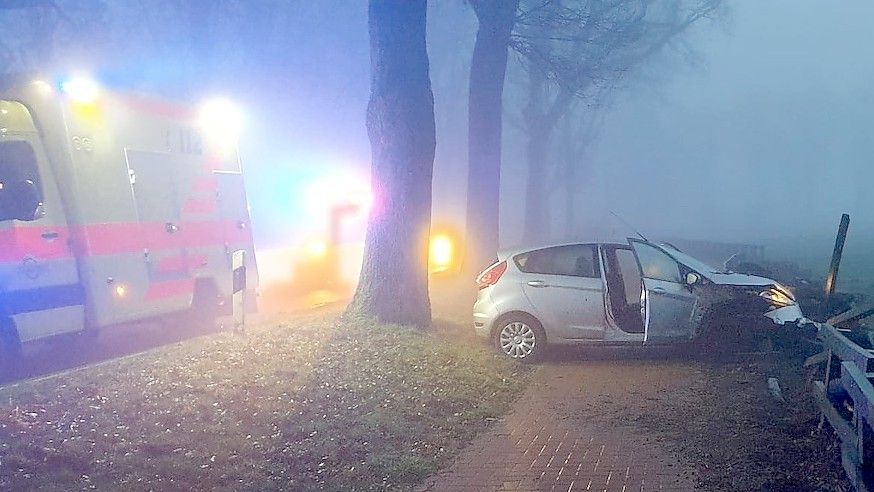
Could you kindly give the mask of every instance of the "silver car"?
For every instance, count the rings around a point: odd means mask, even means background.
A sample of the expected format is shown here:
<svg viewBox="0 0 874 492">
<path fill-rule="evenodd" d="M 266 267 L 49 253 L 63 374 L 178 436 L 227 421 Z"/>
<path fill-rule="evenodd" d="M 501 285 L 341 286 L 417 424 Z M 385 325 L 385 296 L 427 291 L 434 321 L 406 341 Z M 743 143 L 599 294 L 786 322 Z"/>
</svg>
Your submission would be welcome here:
<svg viewBox="0 0 874 492">
<path fill-rule="evenodd" d="M 763 321 L 762 315 L 775 324 L 803 323 L 804 317 L 790 290 L 772 279 L 744 274 L 721 272 L 667 244 L 657 244 L 645 240 L 629 239 L 627 243 L 592 243 L 566 244 L 500 253 L 496 261 L 477 277 L 479 292 L 473 311 L 475 332 L 482 338 L 490 339 L 501 352 L 515 359 L 537 358 L 548 344 L 612 343 L 621 344 L 652 344 L 688 341 L 720 329 L 726 319 L 736 326 L 743 323 Z"/>
</svg>

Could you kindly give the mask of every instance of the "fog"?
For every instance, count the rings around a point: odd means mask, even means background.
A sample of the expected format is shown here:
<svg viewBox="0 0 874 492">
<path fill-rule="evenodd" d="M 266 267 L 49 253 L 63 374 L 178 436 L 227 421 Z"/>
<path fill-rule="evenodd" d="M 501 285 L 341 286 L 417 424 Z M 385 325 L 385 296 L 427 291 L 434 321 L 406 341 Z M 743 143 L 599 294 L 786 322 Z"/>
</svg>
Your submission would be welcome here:
<svg viewBox="0 0 874 492">
<path fill-rule="evenodd" d="M 871 173 L 874 64 L 869 53 L 874 37 L 870 26 L 874 5 L 865 0 L 827 3 L 809 0 L 735 0 L 717 19 L 701 22 L 684 36 L 678 52 L 675 46 L 627 75 L 607 103 L 574 113 L 599 123 L 580 161 L 573 220 L 565 221 L 562 210 L 554 213 L 551 240 L 623 237 L 634 233 L 610 212 L 615 212 L 646 235 L 766 244 L 768 256 L 805 259 L 824 268 L 841 212 L 853 216 L 847 257 L 862 257 L 874 223 L 866 192 Z M 295 245 L 326 231 L 325 190 L 331 180 L 367 182 L 370 153 L 364 122 L 369 86 L 369 59 L 366 2 L 330 1 L 289 3 L 281 16 L 265 7 L 238 12 L 242 19 L 259 14 L 273 24 L 236 29 L 233 18 L 203 18 L 199 36 L 146 36 L 131 28 L 132 5 L 111 3 L 102 14 L 104 26 L 93 47 L 82 41 L 56 46 L 55 68 L 98 67 L 94 72 L 119 86 L 153 90 L 175 98 L 219 94 L 235 98 L 246 108 L 247 120 L 241 148 L 257 244 L 262 248 Z M 461 0 L 437 0 L 429 3 L 428 36 L 437 125 L 437 149 L 433 182 L 435 223 L 463 229 L 467 149 L 467 82 L 477 19 Z M 502 247 L 521 242 L 527 170 L 518 122 L 524 103 L 525 72 L 520 56 L 511 55 L 505 99 L 504 159 L 501 212 Z M 2 43 L 23 53 L 30 38 L 9 30 Z M 33 68 L 33 59 L 5 57 L 5 72 Z M 346 229 L 345 241 L 361 240 L 363 217 Z M 246 47 L 235 46 L 233 39 L 242 39 Z"/>
<path fill-rule="evenodd" d="M 581 158 L 588 175 L 581 179 L 574 237 L 623 236 L 633 233 L 609 212 L 616 212 L 645 234 L 775 244 L 814 239 L 819 247 L 831 240 L 841 213 L 852 214 L 851 236 L 863 237 L 874 223 L 867 206 L 866 183 L 874 148 L 870 115 L 874 113 L 874 65 L 866 54 L 874 39 L 867 21 L 874 12 L 874 5 L 860 0 L 827 7 L 816 1 L 734 1 L 727 16 L 701 25 L 688 34 L 686 42 L 695 48 L 693 63 L 665 54 L 638 73 L 631 74 L 612 105 L 590 110 L 603 113 L 603 125 L 588 153 Z M 328 167 L 362 169 L 365 174 L 370 153 L 363 121 L 368 93 L 368 68 L 365 9 L 362 2 L 357 13 L 341 16 L 346 28 L 320 43 L 300 43 L 292 58 L 289 89 L 260 110 L 277 112 L 254 121 L 243 147 L 251 186 L 260 192 L 252 197 L 254 215 L 261 218 L 259 236 L 264 243 L 284 240 L 278 229 L 299 227 L 275 211 L 271 200 L 295 200 L 288 192 Z M 462 222 L 466 153 L 466 87 L 476 20 L 461 2 L 443 1 L 430 5 L 429 42 L 438 126 L 438 145 L 435 166 L 435 221 Z M 505 125 L 502 225 L 502 244 L 508 247 L 520 241 L 525 173 L 518 132 L 510 120 Z M 508 121 L 517 116 L 524 101 L 515 99 L 511 79 L 505 101 Z M 301 23 L 297 38 L 319 37 L 327 18 L 318 24 Z M 510 77 L 520 77 L 519 58 L 511 58 Z M 275 167 L 286 168 L 290 181 L 276 178 Z"/>
<path fill-rule="evenodd" d="M 772 241 L 781 238 L 799 239 L 824 233 L 833 234 L 842 211 L 852 214 L 854 233 L 871 229 L 873 218 L 866 191 L 874 145 L 870 137 L 874 97 L 869 87 L 874 79 L 874 65 L 865 53 L 874 43 L 874 33 L 865 19 L 874 14 L 874 4 L 858 1 L 824 6 L 821 2 L 773 1 L 736 1 L 725 33 L 711 28 L 696 30 L 689 42 L 697 47 L 703 66 L 679 69 L 659 87 L 628 91 L 606 119 L 602 137 L 591 157 L 597 175 L 582 193 L 593 197 L 592 221 L 602 216 L 605 209 L 617 210 L 635 224 L 673 234 L 728 240 Z"/>
</svg>

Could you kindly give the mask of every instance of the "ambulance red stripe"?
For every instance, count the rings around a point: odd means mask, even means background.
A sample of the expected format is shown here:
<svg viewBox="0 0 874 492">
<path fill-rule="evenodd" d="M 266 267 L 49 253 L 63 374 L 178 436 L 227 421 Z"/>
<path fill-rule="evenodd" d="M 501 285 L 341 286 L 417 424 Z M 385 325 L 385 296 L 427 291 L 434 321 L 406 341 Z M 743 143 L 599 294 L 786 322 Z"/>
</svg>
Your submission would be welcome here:
<svg viewBox="0 0 874 492">
<path fill-rule="evenodd" d="M 0 230 L 0 263 L 18 263 L 28 256 L 38 259 L 45 260 L 63 259 L 70 255 L 68 247 L 69 230 L 65 227 L 31 227 L 18 227 Z"/>
<path fill-rule="evenodd" d="M 43 260 L 62 259 L 72 256 L 67 245 L 72 235 L 72 242 L 79 256 L 95 256 L 130 253 L 141 253 L 145 250 L 162 250 L 180 248 L 195 248 L 231 244 L 235 245 L 252 243 L 247 223 L 230 220 L 220 221 L 195 221 L 178 223 L 176 233 L 167 233 L 167 223 L 115 223 L 93 224 L 76 228 L 71 232 L 67 227 L 41 226 L 20 226 L 0 230 L 0 263 L 18 263 L 28 256 Z"/>
</svg>

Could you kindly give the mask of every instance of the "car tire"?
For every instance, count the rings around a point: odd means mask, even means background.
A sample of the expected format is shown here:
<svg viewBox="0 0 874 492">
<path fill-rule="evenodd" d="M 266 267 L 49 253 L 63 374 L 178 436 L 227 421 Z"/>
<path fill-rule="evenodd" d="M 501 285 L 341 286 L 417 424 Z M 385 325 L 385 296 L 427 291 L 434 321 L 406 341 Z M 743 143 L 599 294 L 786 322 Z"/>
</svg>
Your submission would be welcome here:
<svg viewBox="0 0 874 492">
<path fill-rule="evenodd" d="M 214 284 L 210 282 L 199 282 L 196 286 L 192 302 L 192 306 L 183 314 L 183 321 L 187 326 L 185 328 L 195 335 L 210 334 L 216 331 L 217 324 L 217 320 L 220 314 L 219 295 L 218 291 Z"/>
<path fill-rule="evenodd" d="M 503 355 L 522 362 L 536 362 L 542 360 L 546 352 L 547 346 L 547 341 L 545 333 L 540 322 L 530 315 L 519 313 L 502 318 L 497 322 L 493 335 L 493 341 L 497 350 Z"/>
</svg>

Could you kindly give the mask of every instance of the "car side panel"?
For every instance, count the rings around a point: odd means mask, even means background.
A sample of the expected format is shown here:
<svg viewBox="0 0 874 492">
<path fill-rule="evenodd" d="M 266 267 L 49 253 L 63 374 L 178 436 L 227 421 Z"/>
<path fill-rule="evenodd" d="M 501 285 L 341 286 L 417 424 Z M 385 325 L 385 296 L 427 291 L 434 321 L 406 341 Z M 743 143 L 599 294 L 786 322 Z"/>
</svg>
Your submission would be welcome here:
<svg viewBox="0 0 874 492">
<path fill-rule="evenodd" d="M 544 321 L 541 313 L 534 308 L 522 292 L 521 282 L 518 276 L 518 271 L 513 271 L 511 265 L 497 284 L 486 288 L 479 291 L 477 300 L 474 305 L 473 314 L 476 333 L 483 338 L 489 337 L 496 321 L 507 313 L 516 312 L 521 312 L 529 314 L 539 320 L 546 331 L 549 324 Z"/>
<path fill-rule="evenodd" d="M 605 316 L 602 279 L 597 278 L 536 274 L 522 274 L 525 279 L 521 287 L 526 297 L 539 313 L 543 313 L 544 323 L 548 323 L 547 336 L 554 340 L 559 338 L 575 340 L 584 339 L 602 339 L 605 331 Z"/>
</svg>

